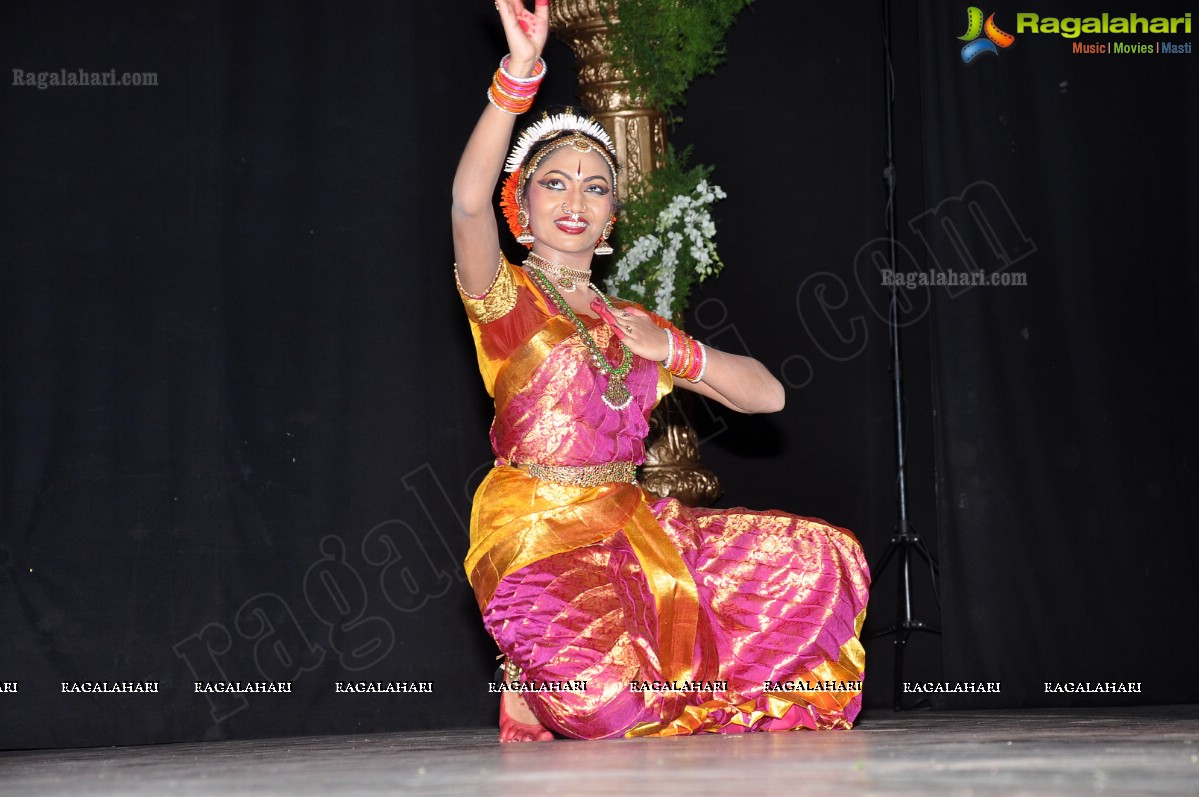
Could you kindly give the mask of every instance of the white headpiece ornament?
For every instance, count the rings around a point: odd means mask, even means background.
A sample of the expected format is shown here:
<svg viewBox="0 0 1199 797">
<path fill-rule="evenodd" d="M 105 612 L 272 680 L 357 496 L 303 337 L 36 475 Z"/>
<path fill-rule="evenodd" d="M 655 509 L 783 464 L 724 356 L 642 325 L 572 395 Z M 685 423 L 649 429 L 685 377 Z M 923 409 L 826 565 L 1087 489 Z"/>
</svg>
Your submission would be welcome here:
<svg viewBox="0 0 1199 797">
<path fill-rule="evenodd" d="M 518 171 L 534 145 L 544 139 L 562 132 L 572 131 L 581 133 L 601 143 L 615 162 L 616 150 L 609 136 L 602 126 L 594 120 L 567 111 L 548 116 L 532 124 L 522 132 L 507 159 L 504 170 L 510 173 Z"/>
</svg>

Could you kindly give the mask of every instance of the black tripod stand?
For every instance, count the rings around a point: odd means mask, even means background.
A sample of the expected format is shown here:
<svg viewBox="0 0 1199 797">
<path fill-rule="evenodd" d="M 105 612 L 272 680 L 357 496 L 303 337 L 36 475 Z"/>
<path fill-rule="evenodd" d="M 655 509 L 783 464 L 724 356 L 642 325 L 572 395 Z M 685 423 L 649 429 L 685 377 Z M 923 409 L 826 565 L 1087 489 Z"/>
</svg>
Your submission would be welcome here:
<svg viewBox="0 0 1199 797">
<path fill-rule="evenodd" d="M 898 570 L 897 610 L 895 624 L 863 635 L 868 639 L 894 634 L 894 710 L 903 710 L 903 659 L 906 645 L 914 632 L 941 633 L 938 627 L 913 619 L 911 570 L 913 551 L 929 566 L 935 595 L 937 592 L 938 565 L 919 535 L 909 524 L 906 490 L 904 406 L 902 378 L 898 292 L 898 280 L 893 278 L 890 282 L 890 306 L 888 319 L 891 349 L 891 363 L 897 451 L 897 499 L 898 521 L 895 531 L 877 566 L 871 570 L 873 579 L 877 581 L 892 559 L 896 558 Z M 895 175 L 893 130 L 894 74 L 891 57 L 891 21 L 889 0 L 882 0 L 886 79 L 887 166 L 884 170 L 884 179 L 888 194 L 886 221 L 889 242 L 889 264 L 894 277 L 897 268 L 895 214 Z"/>
</svg>

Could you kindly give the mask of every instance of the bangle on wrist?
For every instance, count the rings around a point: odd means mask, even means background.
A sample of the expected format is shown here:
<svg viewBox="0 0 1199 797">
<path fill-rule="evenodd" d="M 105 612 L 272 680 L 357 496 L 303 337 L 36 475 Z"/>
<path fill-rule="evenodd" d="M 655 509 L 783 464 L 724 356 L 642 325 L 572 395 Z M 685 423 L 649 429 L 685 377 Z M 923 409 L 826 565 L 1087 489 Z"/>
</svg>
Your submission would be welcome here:
<svg viewBox="0 0 1199 797">
<path fill-rule="evenodd" d="M 698 374 L 694 378 L 689 380 L 691 383 L 699 383 L 705 376 L 708 363 L 707 350 L 703 343 L 697 341 L 701 364 Z"/>
<path fill-rule="evenodd" d="M 507 54 L 500 60 L 499 71 L 503 78 L 515 83 L 539 83 L 544 77 L 546 70 L 546 65 L 543 58 L 538 58 L 534 65 L 532 73 L 529 77 L 517 77 L 508 72 L 507 68 L 511 59 L 511 54 Z"/>
<path fill-rule="evenodd" d="M 506 68 L 511 56 L 508 54 L 501 60 L 499 69 L 495 73 L 487 94 L 489 102 L 500 110 L 509 114 L 518 115 L 527 111 L 531 108 L 538 89 L 546 71 L 544 60 L 539 58 L 534 66 L 532 75 L 528 77 L 516 77 L 509 73 Z"/>
<path fill-rule="evenodd" d="M 694 383 L 699 382 L 706 373 L 707 363 L 707 352 L 704 346 L 693 338 L 674 328 L 668 328 L 668 353 L 663 365 L 674 375 Z"/>
</svg>

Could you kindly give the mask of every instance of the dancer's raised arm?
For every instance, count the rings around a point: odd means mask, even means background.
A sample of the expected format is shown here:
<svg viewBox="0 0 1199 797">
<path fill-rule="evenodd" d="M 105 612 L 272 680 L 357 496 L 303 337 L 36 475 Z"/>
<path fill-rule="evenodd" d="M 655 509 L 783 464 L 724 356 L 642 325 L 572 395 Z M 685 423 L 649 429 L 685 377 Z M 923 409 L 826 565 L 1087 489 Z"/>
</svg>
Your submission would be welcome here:
<svg viewBox="0 0 1199 797">
<path fill-rule="evenodd" d="M 472 294 L 481 294 L 491 284 L 498 266 L 500 249 L 492 199 L 522 100 L 523 82 L 545 67 L 539 60 L 547 39 L 549 0 L 536 0 L 535 12 L 528 11 L 522 0 L 500 0 L 495 4 L 504 28 L 510 53 L 500 75 L 489 90 L 492 101 L 487 104 L 463 152 L 453 183 L 452 221 L 456 264 L 463 289 Z"/>
</svg>

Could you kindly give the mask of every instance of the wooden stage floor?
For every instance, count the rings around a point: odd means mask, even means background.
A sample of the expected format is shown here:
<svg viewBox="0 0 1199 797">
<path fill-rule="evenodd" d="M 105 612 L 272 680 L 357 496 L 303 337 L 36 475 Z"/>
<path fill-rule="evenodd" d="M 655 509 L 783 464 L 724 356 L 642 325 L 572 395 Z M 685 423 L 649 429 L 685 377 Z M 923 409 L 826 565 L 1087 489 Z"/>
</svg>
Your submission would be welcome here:
<svg viewBox="0 0 1199 797">
<path fill-rule="evenodd" d="M 977 712 L 865 712 L 856 730 L 848 732 L 757 734 L 584 742 L 572 741 L 499 745 L 493 731 L 471 730 L 194 743 L 140 747 L 0 752 L 0 794 L 9 795 L 410 795 L 666 795 L 1016 795 L 1199 795 L 1199 705 L 1108 710 L 1044 710 Z"/>
</svg>

